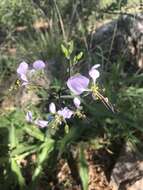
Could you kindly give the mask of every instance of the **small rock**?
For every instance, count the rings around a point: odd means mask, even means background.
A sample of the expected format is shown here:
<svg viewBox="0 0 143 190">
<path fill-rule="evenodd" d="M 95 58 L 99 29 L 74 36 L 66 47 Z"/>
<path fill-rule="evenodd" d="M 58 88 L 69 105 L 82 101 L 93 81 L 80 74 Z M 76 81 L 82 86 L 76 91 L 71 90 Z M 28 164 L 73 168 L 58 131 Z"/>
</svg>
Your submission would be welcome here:
<svg viewBox="0 0 143 190">
<path fill-rule="evenodd" d="M 93 36 L 93 41 L 92 48 L 91 48 L 95 55 L 98 57 L 98 51 L 99 47 L 101 48 L 103 53 L 104 57 L 109 57 L 111 62 L 115 62 L 116 61 L 118 57 L 123 58 L 133 65 L 138 67 L 143 70 L 143 51 L 142 53 L 143 45 L 143 16 L 142 12 L 137 14 L 133 15 L 123 15 L 121 16 L 117 19 L 109 22 L 105 24 L 97 29 L 96 30 Z M 106 58 L 104 61 L 105 61 L 106 64 Z"/>
<path fill-rule="evenodd" d="M 140 156 L 137 150 L 133 150 L 133 149 L 129 143 L 126 143 L 122 150 L 118 160 L 114 167 L 111 175 L 111 179 L 110 183 L 113 188 L 113 190 L 143 190 L 143 162 L 140 158 Z M 137 187 L 139 188 L 134 188 Z"/>
<path fill-rule="evenodd" d="M 143 178 L 141 178 L 141 179 L 137 181 L 126 190 L 143 190 Z"/>
</svg>

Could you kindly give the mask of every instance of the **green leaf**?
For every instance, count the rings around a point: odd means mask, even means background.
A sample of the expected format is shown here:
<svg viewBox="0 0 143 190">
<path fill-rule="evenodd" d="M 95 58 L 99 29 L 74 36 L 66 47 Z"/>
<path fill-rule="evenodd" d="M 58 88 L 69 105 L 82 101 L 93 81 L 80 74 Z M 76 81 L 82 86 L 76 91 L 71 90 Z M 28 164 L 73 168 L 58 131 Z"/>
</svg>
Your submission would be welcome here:
<svg viewBox="0 0 143 190">
<path fill-rule="evenodd" d="M 68 49 L 69 55 L 71 55 L 74 49 L 74 45 L 73 41 L 71 41 L 67 44 L 69 45 L 69 51 Z"/>
<path fill-rule="evenodd" d="M 31 136 L 41 141 L 44 141 L 44 135 L 39 128 L 33 125 L 27 125 L 29 126 L 25 126 L 24 129 L 26 133 L 27 133 Z"/>
<path fill-rule="evenodd" d="M 62 44 L 61 43 L 61 47 L 62 51 L 67 59 L 68 57 L 69 59 L 69 53 L 67 48 Z"/>
<path fill-rule="evenodd" d="M 88 190 L 88 166 L 87 162 L 85 158 L 83 146 L 81 144 L 79 151 L 79 169 L 80 177 L 82 182 L 83 190 Z"/>
<path fill-rule="evenodd" d="M 26 152 L 28 153 L 28 151 L 30 155 L 31 151 L 32 151 L 36 150 L 37 146 L 38 145 L 29 145 L 19 144 L 18 147 L 11 152 L 11 157 L 13 157 L 17 155 L 20 155 Z"/>
<path fill-rule="evenodd" d="M 9 132 L 9 137 L 10 147 L 12 150 L 15 146 L 16 148 L 16 146 L 18 143 L 18 139 L 17 138 L 15 126 L 13 126 L 13 123 L 10 127 Z"/>
<path fill-rule="evenodd" d="M 44 142 L 42 146 L 43 147 L 41 153 L 39 155 L 39 160 L 38 158 L 39 162 L 38 160 L 39 164 L 41 164 L 47 159 L 48 155 L 54 148 L 54 140 L 49 138 L 50 139 L 46 140 L 45 144 Z"/>
<path fill-rule="evenodd" d="M 54 145 L 55 141 L 54 140 L 49 138 L 50 139 L 48 139 L 41 145 L 41 149 L 42 148 L 40 153 L 38 155 L 38 159 L 37 166 L 34 172 L 32 179 L 34 180 L 41 174 L 43 167 L 44 162 L 48 159 L 50 154 L 53 150 L 54 149 Z"/>
<path fill-rule="evenodd" d="M 76 57 L 77 60 L 80 60 L 82 58 L 83 54 L 83 52 L 80 52 Z"/>
<path fill-rule="evenodd" d="M 20 185 L 20 186 L 22 190 L 25 185 L 25 182 L 24 177 L 23 177 L 19 166 L 14 158 L 11 158 L 11 169 L 17 177 L 19 185 Z"/>
</svg>

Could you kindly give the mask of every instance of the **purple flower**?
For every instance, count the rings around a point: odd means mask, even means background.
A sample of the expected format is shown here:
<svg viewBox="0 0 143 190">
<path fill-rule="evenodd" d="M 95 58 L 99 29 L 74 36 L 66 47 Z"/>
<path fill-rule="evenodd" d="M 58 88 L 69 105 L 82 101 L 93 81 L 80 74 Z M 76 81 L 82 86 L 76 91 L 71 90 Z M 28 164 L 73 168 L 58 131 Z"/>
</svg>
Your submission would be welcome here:
<svg viewBox="0 0 143 190">
<path fill-rule="evenodd" d="M 63 108 L 57 111 L 56 112 L 56 107 L 54 103 L 52 103 L 54 102 L 50 103 L 49 107 L 49 111 L 53 114 L 57 114 L 56 113 L 60 116 L 61 116 L 65 119 L 70 119 L 74 112 L 66 107 Z"/>
<path fill-rule="evenodd" d="M 79 98 L 75 97 L 73 100 L 75 106 L 78 108 L 80 107 L 81 102 Z"/>
<path fill-rule="evenodd" d="M 23 61 L 23 63 L 22 61 L 17 69 L 17 72 L 19 77 L 22 82 L 22 85 L 24 85 L 28 84 L 28 80 L 26 74 L 27 76 L 28 68 L 28 64 L 27 63 Z"/>
<path fill-rule="evenodd" d="M 49 111 L 53 114 L 57 113 L 56 112 L 56 107 L 54 103 L 52 103 L 54 102 L 50 103 L 49 107 Z"/>
<path fill-rule="evenodd" d="M 19 77 L 22 82 L 22 85 L 27 85 L 29 83 L 29 79 L 31 79 L 33 75 L 34 75 L 36 70 L 40 70 L 44 68 L 45 67 L 45 63 L 43 61 L 39 60 L 35 61 L 33 64 L 33 68 L 31 69 L 29 69 L 28 64 L 25 62 L 24 61 L 20 63 L 20 64 L 17 69 L 17 73 Z"/>
<path fill-rule="evenodd" d="M 27 122 L 32 123 L 42 128 L 47 127 L 48 123 L 48 121 L 39 119 L 35 119 L 37 120 L 33 121 L 33 116 L 31 111 L 28 111 L 26 115 L 26 117 L 25 117 Z"/>
<path fill-rule="evenodd" d="M 33 68 L 37 70 L 39 70 L 45 68 L 45 64 L 42 60 L 38 60 L 33 63 Z"/>
<path fill-rule="evenodd" d="M 57 113 L 65 119 L 70 119 L 74 112 L 66 107 L 64 107 L 64 108 L 58 111 Z"/>
<path fill-rule="evenodd" d="M 79 95 L 83 93 L 83 92 L 87 90 L 89 83 L 89 79 L 86 77 L 80 74 L 78 75 L 73 76 L 68 79 L 67 84 L 68 88 L 76 95 Z"/>
<path fill-rule="evenodd" d="M 19 75 L 24 74 L 25 75 L 27 73 L 28 69 L 28 64 L 27 63 L 23 61 L 23 63 L 22 61 L 17 69 L 17 72 Z"/>
<path fill-rule="evenodd" d="M 36 119 L 34 122 L 34 124 L 42 128 L 44 128 L 48 126 L 48 121 L 44 120 Z"/>
<path fill-rule="evenodd" d="M 93 82 L 95 85 L 96 81 L 96 80 L 100 75 L 99 71 L 96 69 L 101 66 L 98 64 L 97 64 L 95 65 L 90 69 L 89 74 L 92 79 L 93 79 Z"/>
<path fill-rule="evenodd" d="M 31 111 L 28 111 L 25 118 L 26 118 L 26 121 L 32 123 L 33 122 L 33 118 L 32 113 Z"/>
</svg>

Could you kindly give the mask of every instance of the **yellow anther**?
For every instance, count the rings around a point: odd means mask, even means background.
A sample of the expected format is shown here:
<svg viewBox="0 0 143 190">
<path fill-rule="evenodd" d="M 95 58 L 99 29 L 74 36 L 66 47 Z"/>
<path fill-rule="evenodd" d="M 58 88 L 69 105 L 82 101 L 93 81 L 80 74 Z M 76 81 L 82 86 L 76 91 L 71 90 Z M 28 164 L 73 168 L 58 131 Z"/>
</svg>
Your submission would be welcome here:
<svg viewBox="0 0 143 190">
<path fill-rule="evenodd" d="M 92 93 L 95 98 L 96 96 L 96 99 L 98 99 L 98 95 L 99 87 L 96 85 L 92 85 L 94 86 L 91 86 Z"/>
<path fill-rule="evenodd" d="M 20 82 L 17 78 L 16 83 L 19 87 L 20 83 Z"/>
<path fill-rule="evenodd" d="M 99 88 L 97 85 L 95 85 L 91 86 L 92 93 L 93 92 L 98 92 Z"/>
</svg>

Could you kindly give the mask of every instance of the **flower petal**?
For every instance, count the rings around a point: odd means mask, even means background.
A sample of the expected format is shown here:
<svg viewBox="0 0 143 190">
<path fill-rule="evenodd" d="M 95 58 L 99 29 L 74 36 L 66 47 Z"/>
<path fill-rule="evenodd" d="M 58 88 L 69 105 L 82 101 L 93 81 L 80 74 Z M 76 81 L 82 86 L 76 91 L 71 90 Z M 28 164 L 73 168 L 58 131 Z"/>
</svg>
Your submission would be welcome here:
<svg viewBox="0 0 143 190">
<path fill-rule="evenodd" d="M 70 119 L 74 112 L 66 107 L 64 107 L 64 108 L 58 111 L 57 113 L 65 119 Z"/>
<path fill-rule="evenodd" d="M 48 121 L 44 120 L 37 119 L 36 121 L 35 119 L 35 123 L 34 121 L 35 125 L 37 125 L 42 128 L 44 128 L 48 126 Z"/>
<path fill-rule="evenodd" d="M 26 75 L 25 74 L 21 74 L 20 77 L 21 82 L 22 80 L 22 86 L 25 86 L 29 84 L 27 83 L 29 83 Z"/>
<path fill-rule="evenodd" d="M 78 108 L 80 107 L 81 102 L 79 98 L 75 97 L 73 100 L 75 106 Z"/>
<path fill-rule="evenodd" d="M 33 119 L 32 112 L 30 111 L 28 111 L 25 118 L 26 118 L 26 121 L 31 123 L 32 121 L 33 123 Z"/>
<path fill-rule="evenodd" d="M 99 65 L 101 64 L 95 64 L 94 67 L 93 65 L 91 69 L 96 69 L 101 66 Z"/>
<path fill-rule="evenodd" d="M 94 85 L 96 83 L 96 79 L 100 76 L 100 72 L 96 69 L 101 65 L 98 64 L 96 65 L 95 65 L 90 69 L 89 73 L 90 77 L 93 79 Z"/>
<path fill-rule="evenodd" d="M 54 103 L 52 103 L 54 102 L 50 103 L 49 107 L 49 111 L 54 114 L 56 113 L 56 107 Z"/>
<path fill-rule="evenodd" d="M 38 60 L 33 63 L 33 68 L 37 70 L 39 70 L 45 68 L 45 64 L 42 60 Z"/>
<path fill-rule="evenodd" d="M 25 74 L 21 74 L 20 77 L 20 79 L 24 82 L 28 82 L 27 76 Z"/>
<path fill-rule="evenodd" d="M 23 61 L 23 63 L 22 61 L 17 69 L 17 73 L 20 75 L 24 74 L 25 75 L 27 73 L 28 69 L 28 64 L 27 63 Z"/>
<path fill-rule="evenodd" d="M 80 75 L 77 75 L 73 76 L 68 79 L 67 84 L 68 88 L 76 95 L 79 95 L 85 91 L 86 91 L 89 83 L 89 79 L 88 78 L 84 76 L 79 74 Z"/>
</svg>

